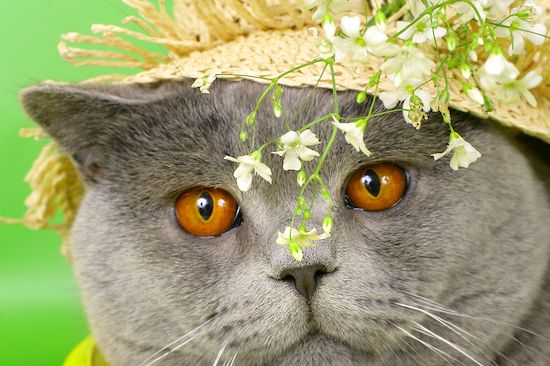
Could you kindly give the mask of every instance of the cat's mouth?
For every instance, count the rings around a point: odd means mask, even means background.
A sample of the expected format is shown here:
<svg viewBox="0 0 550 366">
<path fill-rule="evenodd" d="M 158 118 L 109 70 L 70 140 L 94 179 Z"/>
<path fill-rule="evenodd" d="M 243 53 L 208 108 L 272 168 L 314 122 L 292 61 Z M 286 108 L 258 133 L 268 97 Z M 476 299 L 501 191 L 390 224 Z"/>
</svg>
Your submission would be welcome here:
<svg viewBox="0 0 550 366">
<path fill-rule="evenodd" d="M 350 344 L 340 339 L 331 336 L 325 333 L 317 327 L 312 327 L 308 333 L 299 341 L 280 353 L 278 357 L 272 364 L 284 364 L 288 359 L 300 357 L 297 355 L 307 355 L 313 360 L 321 356 L 317 364 L 326 361 L 323 357 L 332 354 L 334 355 L 341 354 L 349 355 L 364 360 L 371 360 L 375 357 L 373 353 L 357 348 Z"/>
</svg>

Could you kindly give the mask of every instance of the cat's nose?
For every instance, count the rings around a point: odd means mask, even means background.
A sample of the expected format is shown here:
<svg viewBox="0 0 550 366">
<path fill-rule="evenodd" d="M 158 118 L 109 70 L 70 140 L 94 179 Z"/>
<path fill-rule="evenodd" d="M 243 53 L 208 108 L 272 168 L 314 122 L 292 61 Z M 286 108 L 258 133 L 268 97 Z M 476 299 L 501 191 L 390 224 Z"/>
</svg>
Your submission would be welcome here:
<svg viewBox="0 0 550 366">
<path fill-rule="evenodd" d="M 281 271 L 281 280 L 288 280 L 293 282 L 296 289 L 309 303 L 317 287 L 318 278 L 328 272 L 326 266 L 318 264 L 292 268 Z"/>
</svg>

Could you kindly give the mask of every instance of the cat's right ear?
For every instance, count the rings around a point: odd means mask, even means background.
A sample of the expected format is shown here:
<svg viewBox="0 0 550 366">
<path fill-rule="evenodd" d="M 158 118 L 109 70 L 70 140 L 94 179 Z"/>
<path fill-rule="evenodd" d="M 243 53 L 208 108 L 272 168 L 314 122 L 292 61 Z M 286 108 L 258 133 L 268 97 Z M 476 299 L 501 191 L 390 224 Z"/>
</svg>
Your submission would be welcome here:
<svg viewBox="0 0 550 366">
<path fill-rule="evenodd" d="M 101 176 L 103 168 L 102 144 L 107 140 L 107 136 L 116 132 L 116 126 L 121 120 L 122 116 L 129 113 L 131 107 L 139 103 L 135 98 L 127 97 L 123 94 L 131 95 L 131 93 L 123 93 L 124 88 L 131 88 L 131 86 L 120 87 L 102 85 L 98 86 L 83 86 L 43 84 L 25 88 L 20 95 L 21 104 L 28 115 L 48 133 L 77 164 L 85 180 L 94 182 Z"/>
</svg>

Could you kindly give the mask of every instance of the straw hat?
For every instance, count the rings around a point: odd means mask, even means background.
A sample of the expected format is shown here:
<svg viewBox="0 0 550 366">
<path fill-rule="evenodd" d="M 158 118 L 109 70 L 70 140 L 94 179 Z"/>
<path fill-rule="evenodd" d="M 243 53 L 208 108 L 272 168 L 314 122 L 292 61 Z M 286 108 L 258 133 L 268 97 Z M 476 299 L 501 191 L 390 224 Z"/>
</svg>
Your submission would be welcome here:
<svg viewBox="0 0 550 366">
<path fill-rule="evenodd" d="M 303 5 L 304 0 L 174 0 L 173 16 L 169 15 L 164 0 L 160 0 L 158 9 L 150 0 L 121 0 L 139 13 L 140 17 L 128 16 L 122 21 L 128 24 L 133 23 L 140 31 L 112 25 L 94 24 L 91 29 L 94 36 L 71 33 L 62 36 L 59 51 L 64 58 L 75 65 L 98 65 L 105 66 L 138 67 L 145 70 L 139 74 L 125 77 L 118 75 L 105 76 L 99 79 L 129 83 L 134 82 L 145 83 L 168 79 L 197 78 L 206 74 L 230 73 L 249 76 L 273 78 L 292 67 L 312 60 L 319 56 L 318 41 L 309 29 L 316 24 L 312 20 L 311 12 Z M 488 116 L 480 105 L 471 100 L 461 90 L 463 86 L 456 82 L 450 84 L 450 107 L 484 118 L 489 117 L 509 127 L 513 127 L 550 143 L 550 85 L 550 42 L 546 42 L 542 47 L 528 48 L 526 54 L 513 60 L 522 75 L 536 69 L 545 79 L 533 93 L 539 103 L 535 109 L 524 100 L 511 104 L 495 103 L 495 111 Z M 337 87 L 341 90 L 364 90 L 371 76 L 379 69 L 380 61 L 372 57 L 368 63 L 340 62 L 335 65 L 337 76 Z M 316 85 L 323 65 L 316 65 L 292 73 L 279 82 L 284 85 L 304 87 Z M 365 14 L 365 7 L 371 15 L 374 9 L 389 1 L 352 1 L 350 13 Z M 155 44 L 165 49 L 166 53 L 158 54 L 147 51 L 128 41 L 128 37 Z M 108 46 L 110 51 L 84 49 L 71 46 L 75 43 Z M 390 28 L 395 20 L 405 15 L 408 10 L 406 5 L 388 20 Z M 333 88 L 328 74 L 318 83 L 319 87 Z M 550 19 L 550 4 L 544 1 L 542 19 Z M 391 91 L 393 87 L 388 81 L 383 80 L 379 91 Z M 250 78 L 261 83 L 262 79 Z"/>
<path fill-rule="evenodd" d="M 312 11 L 303 6 L 304 0 L 173 0 L 173 11 L 169 13 L 164 0 L 158 0 L 158 7 L 150 0 L 121 0 L 136 10 L 139 16 L 128 16 L 123 21 L 127 27 L 96 24 L 91 27 L 93 35 L 71 33 L 63 35 L 59 47 L 60 55 L 75 65 L 92 65 L 141 68 L 141 72 L 132 76 L 107 75 L 93 80 L 129 83 L 149 83 L 168 79 L 197 78 L 212 74 L 231 79 L 249 79 L 259 82 L 265 82 L 298 65 L 306 63 L 319 56 L 319 40 L 312 29 L 318 25 L 312 20 Z M 52 142 L 44 150 L 27 177 L 33 191 L 26 203 L 29 208 L 23 220 L 0 219 L 0 221 L 22 223 L 32 228 L 48 228 L 57 230 L 66 238 L 84 190 L 70 159 Z M 451 80 L 449 87 L 451 98 L 450 107 L 484 118 L 489 118 L 550 143 L 550 41 L 537 48 L 527 44 L 525 54 L 512 59 L 521 76 L 536 70 L 545 80 L 532 91 L 539 104 L 535 109 L 523 99 L 513 104 L 495 103 L 495 111 L 488 115 L 479 104 L 473 101 L 464 94 L 461 83 Z M 371 76 L 379 70 L 382 61 L 371 56 L 368 63 L 340 62 L 335 64 L 337 89 L 363 91 Z M 297 87 L 317 86 L 332 89 L 331 77 L 328 73 L 319 80 L 324 65 L 315 64 L 286 75 L 279 84 Z M 387 1 L 368 0 L 352 0 L 348 15 L 358 14 L 370 16 Z M 405 5 L 388 19 L 386 31 L 395 31 L 395 21 L 407 15 L 409 9 Z M 64 214 L 66 223 L 56 226 L 49 224 L 58 209 Z M 378 91 L 392 91 L 394 87 L 389 81 L 382 79 Z M 550 19 L 550 4 L 544 2 L 542 20 Z M 24 131 L 26 135 L 41 137 L 41 131 Z M 479 53 L 480 62 L 489 56 Z M 162 50 L 157 54 L 149 49 Z"/>
</svg>

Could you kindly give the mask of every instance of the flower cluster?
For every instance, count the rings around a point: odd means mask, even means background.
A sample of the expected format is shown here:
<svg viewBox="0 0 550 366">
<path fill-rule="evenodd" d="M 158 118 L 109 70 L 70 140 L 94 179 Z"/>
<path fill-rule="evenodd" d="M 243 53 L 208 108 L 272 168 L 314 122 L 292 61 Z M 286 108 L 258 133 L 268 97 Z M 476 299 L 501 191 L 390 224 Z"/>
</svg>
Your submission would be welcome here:
<svg viewBox="0 0 550 366">
<path fill-rule="evenodd" d="M 514 62 L 547 40 L 547 28 L 540 22 L 541 8 L 532 0 L 393 0 L 378 9 L 369 9 L 367 15 L 351 9 L 351 0 L 306 0 L 306 7 L 313 11 L 313 19 L 321 25 L 324 36 L 319 38 L 319 31 L 316 27 L 311 31 L 317 38 L 321 57 L 289 70 L 274 78 L 257 102 L 254 109 L 243 122 L 240 135 L 242 141 L 251 143 L 250 154 L 234 158 L 228 156 L 224 158 L 239 164 L 234 174 L 239 190 L 249 191 L 255 174 L 271 183 L 271 169 L 261 161 L 262 153 L 269 145 L 277 144 L 278 149 L 272 153 L 282 157 L 283 170 L 296 172 L 296 178 L 300 191 L 290 225 L 278 236 L 277 243 L 287 246 L 296 260 L 302 260 L 303 250 L 316 241 L 330 236 L 332 228 L 332 197 L 319 173 L 338 133 L 343 133 L 345 140 L 357 151 L 369 156 L 371 152 L 365 144 L 364 137 L 369 121 L 377 116 L 393 112 L 402 112 L 405 122 L 419 130 L 430 112 L 439 112 L 450 133 L 448 147 L 444 152 L 431 154 L 436 161 L 452 153 L 449 164 L 453 170 L 467 167 L 481 157 L 480 153 L 453 128 L 448 104 L 452 97 L 465 99 L 460 96 L 451 96 L 450 84 L 459 85 L 462 93 L 487 112 L 493 112 L 495 103 L 516 103 L 522 98 L 535 108 L 537 101 L 531 90 L 541 84 L 543 78 L 536 69 L 519 70 Z M 281 136 L 258 147 L 255 140 L 256 116 L 261 103 L 270 95 L 273 114 L 278 118 L 283 115 L 282 89 L 278 82 L 291 72 L 324 62 L 325 70 L 330 70 L 333 86 L 334 108 L 332 112 L 306 124 L 299 130 L 289 130 Z M 372 96 L 368 115 L 345 119 L 339 112 L 334 66 L 341 62 L 371 63 L 374 59 L 380 67 L 378 72 L 372 76 L 362 92 L 357 94 L 357 103 L 366 103 L 368 94 Z M 307 229 L 312 206 L 318 194 L 329 203 L 329 211 L 323 219 L 323 234 L 318 235 L 315 229 Z M 310 128 L 320 123 L 332 123 L 333 132 L 321 152 L 314 150 L 321 142 Z M 215 75 L 205 75 L 192 84 L 206 94 Z M 376 114 L 373 107 L 379 99 L 389 111 Z M 394 87 L 379 92 L 382 80 Z M 306 164 L 313 164 L 308 170 Z M 311 194 L 305 194 L 309 187 Z"/>
</svg>

